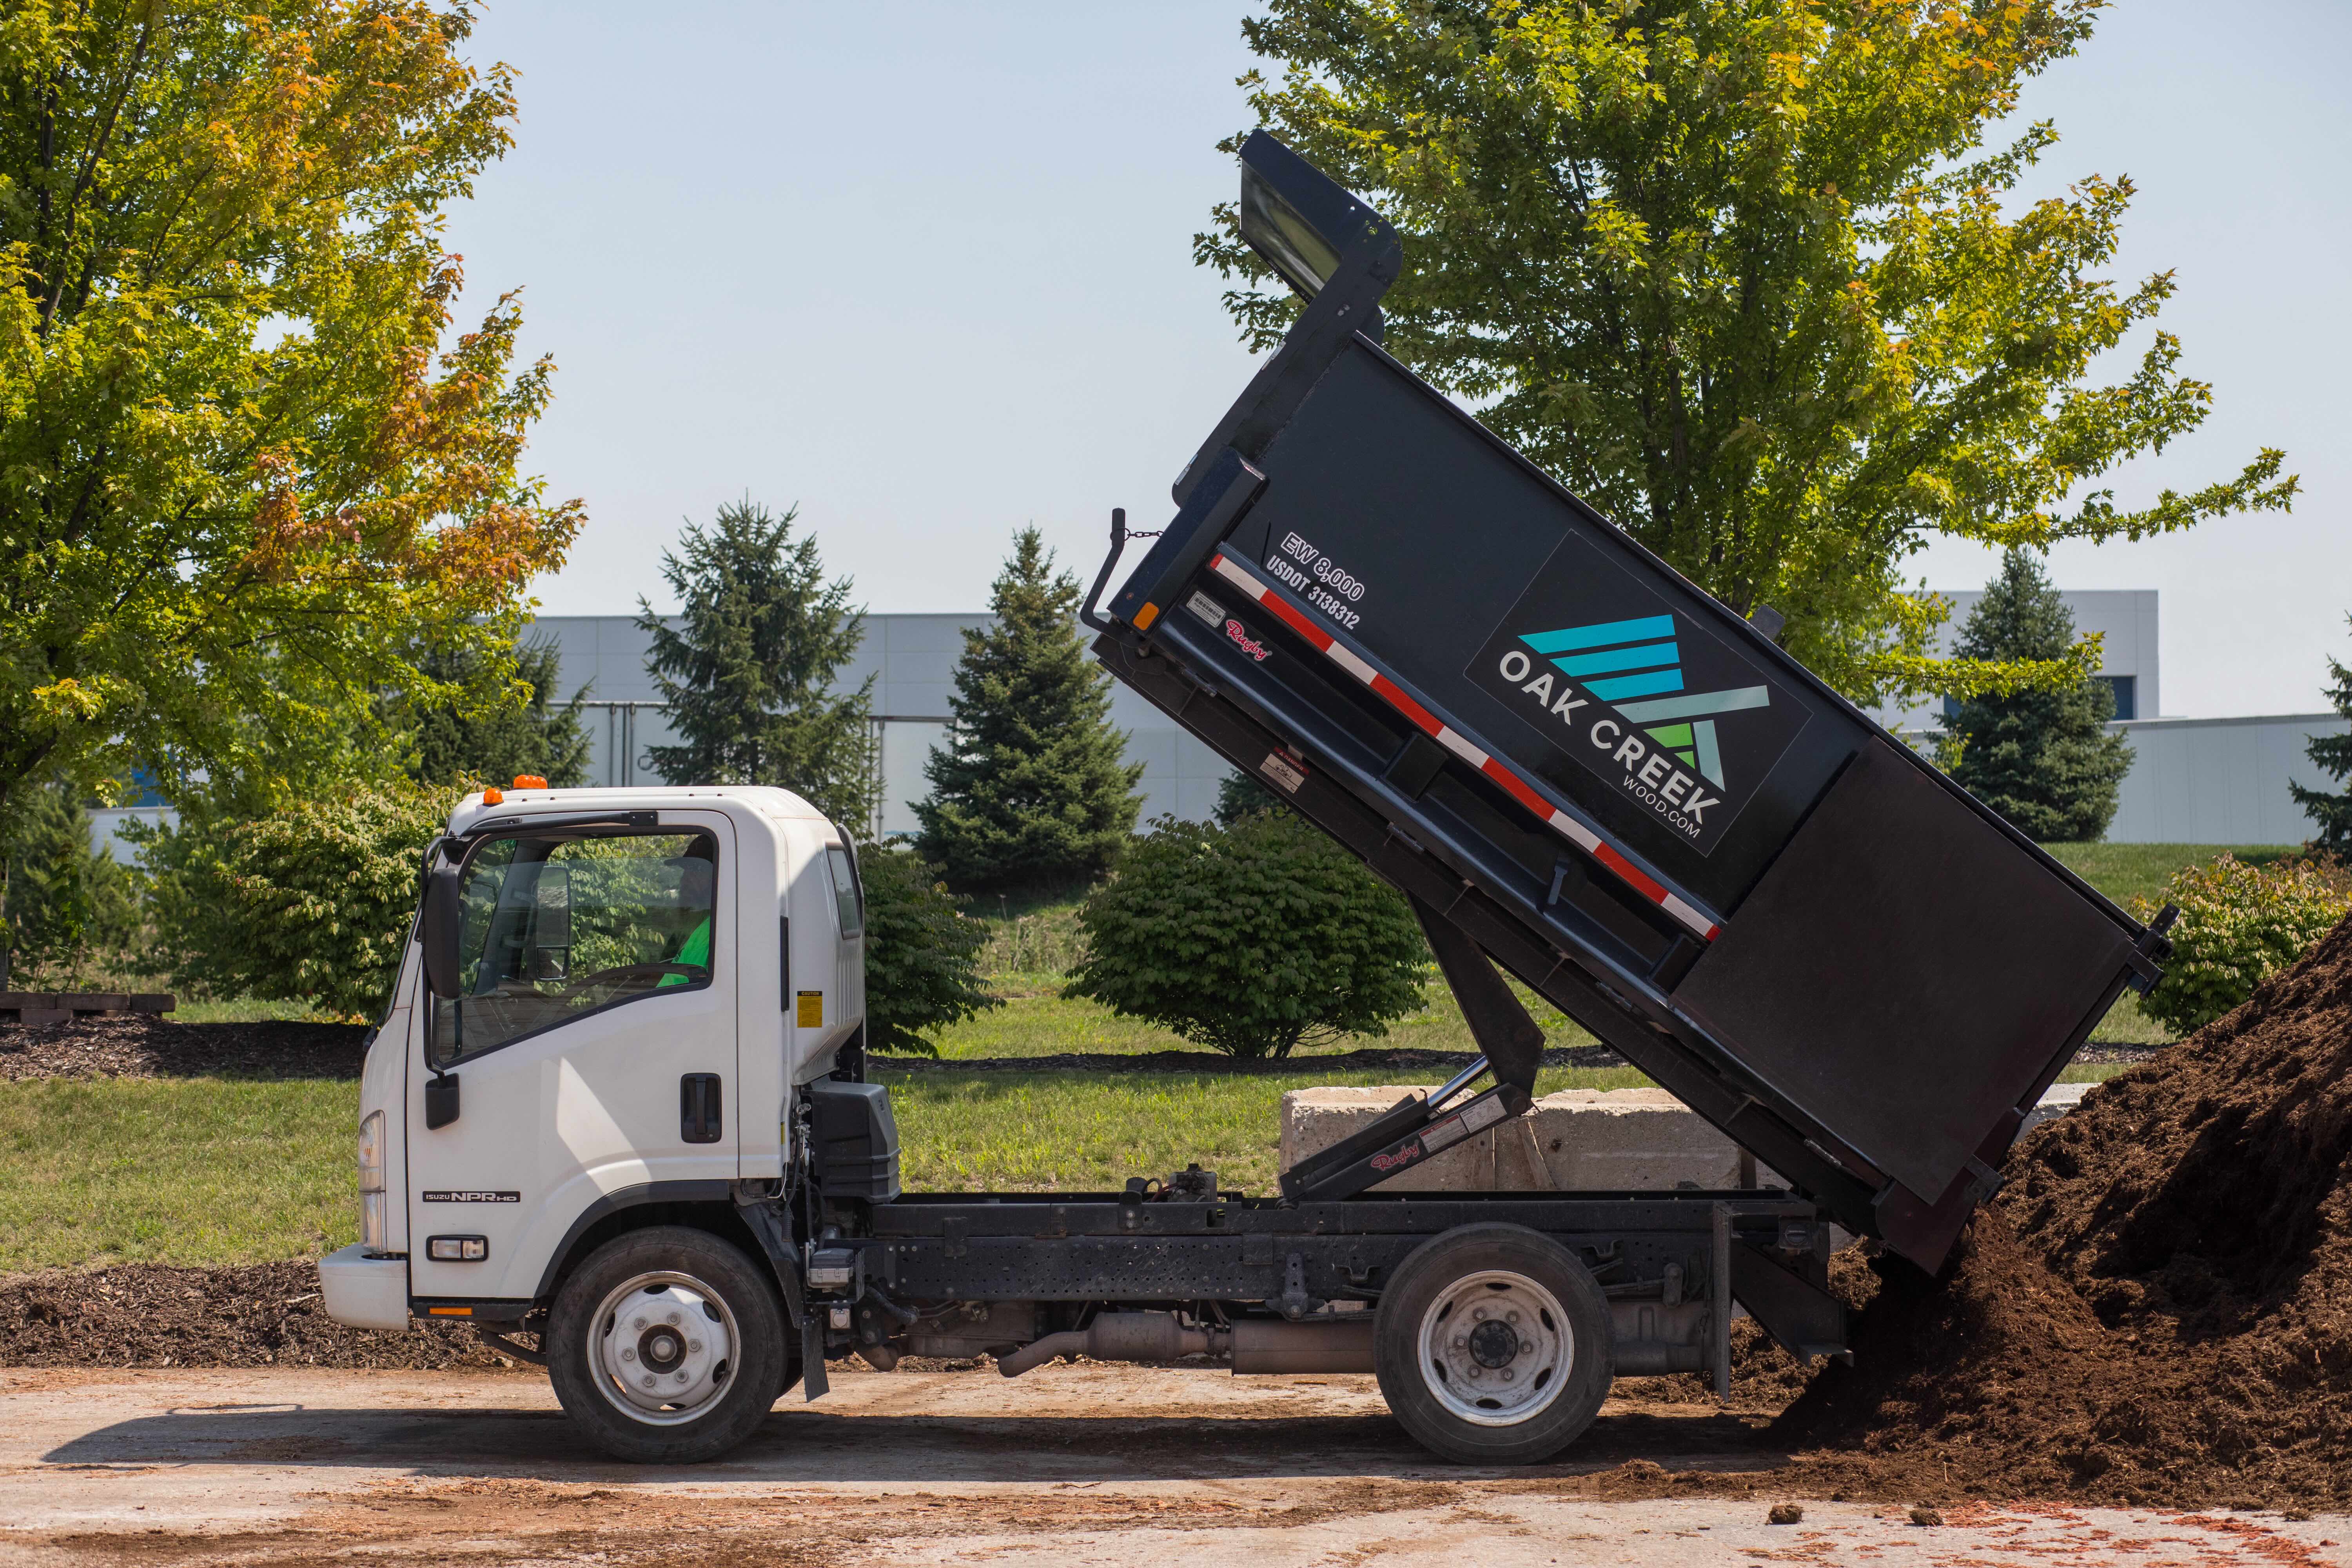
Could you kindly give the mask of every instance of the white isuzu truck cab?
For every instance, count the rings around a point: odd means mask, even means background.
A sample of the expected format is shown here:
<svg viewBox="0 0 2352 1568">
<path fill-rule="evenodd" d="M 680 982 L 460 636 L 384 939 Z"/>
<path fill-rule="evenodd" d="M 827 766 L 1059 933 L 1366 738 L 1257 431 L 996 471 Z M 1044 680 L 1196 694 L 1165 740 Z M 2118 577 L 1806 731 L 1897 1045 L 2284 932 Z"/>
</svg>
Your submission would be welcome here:
<svg viewBox="0 0 2352 1568">
<path fill-rule="evenodd" d="M 831 1075 L 863 1027 L 863 914 L 853 839 L 793 794 L 769 788 L 577 790 L 518 789 L 464 799 L 428 858 L 425 903 L 362 1072 L 359 1152 L 362 1238 L 320 1266 L 327 1310 L 354 1326 L 399 1330 L 419 1316 L 515 1324 L 550 1304 L 583 1241 L 649 1228 L 647 1221 L 731 1208 L 737 1194 L 777 1192 L 789 1159 L 795 1087 Z M 661 1281 L 659 1321 L 699 1318 L 681 1338 L 612 1346 L 613 1381 L 669 1423 L 721 1396 L 747 1361 L 745 1309 L 674 1258 L 650 1270 Z M 427 935 L 453 939 L 454 974 L 432 973 Z"/>
</svg>

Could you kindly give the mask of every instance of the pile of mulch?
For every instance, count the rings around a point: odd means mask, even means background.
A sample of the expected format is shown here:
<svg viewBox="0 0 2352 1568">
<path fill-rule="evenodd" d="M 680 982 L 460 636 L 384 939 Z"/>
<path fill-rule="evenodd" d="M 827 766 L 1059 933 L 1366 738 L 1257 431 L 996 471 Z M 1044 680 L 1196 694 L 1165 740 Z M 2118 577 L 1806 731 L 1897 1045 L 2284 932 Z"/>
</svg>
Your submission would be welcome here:
<svg viewBox="0 0 2352 1568">
<path fill-rule="evenodd" d="M 277 1021 L 200 1024 L 174 1024 L 149 1015 L 116 1015 L 37 1026 L 0 1024 L 0 1082 L 50 1078 L 155 1078 L 208 1076 L 288 1079 L 357 1079 L 371 1031 L 363 1025 Z"/>
<path fill-rule="evenodd" d="M 214 1268 L 136 1264 L 84 1272 L 49 1270 L 0 1286 L 0 1366 L 244 1367 L 276 1365 L 387 1370 L 489 1369 L 520 1364 L 488 1345 L 470 1324 L 422 1322 L 401 1333 L 364 1331 L 335 1323 L 323 1310 L 316 1266 L 305 1260 Z"/>
<path fill-rule="evenodd" d="M 2352 1507 L 2352 920 L 2241 1007 L 2147 1065 L 2112 1079 L 2011 1153 L 2005 1191 L 1979 1215 L 1940 1282 L 1885 1259 L 1880 1292 L 1854 1327 L 1854 1366 L 1828 1368 L 1771 1428 L 1776 1440 L 1841 1448 L 1899 1490 L 1904 1479 L 1984 1495 L 2037 1495 L 2131 1503 Z"/>
</svg>

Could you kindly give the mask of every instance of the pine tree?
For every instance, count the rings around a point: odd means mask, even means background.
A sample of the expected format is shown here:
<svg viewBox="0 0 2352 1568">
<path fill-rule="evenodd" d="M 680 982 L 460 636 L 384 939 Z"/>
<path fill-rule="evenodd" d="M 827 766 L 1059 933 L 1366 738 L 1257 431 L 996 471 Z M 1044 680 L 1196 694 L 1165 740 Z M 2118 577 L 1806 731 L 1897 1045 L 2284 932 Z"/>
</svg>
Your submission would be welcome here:
<svg viewBox="0 0 2352 1568">
<path fill-rule="evenodd" d="M 91 817 L 79 793 L 68 784 L 52 783 L 26 793 L 13 829 L 0 847 L 0 990 L 23 989 L 27 969 L 37 976 L 71 984 L 99 950 L 123 947 L 136 935 L 140 910 L 131 874 L 101 849 L 93 848 Z"/>
<path fill-rule="evenodd" d="M 960 892 L 1055 888 L 1092 880 L 1106 872 L 1132 832 L 1141 803 L 1133 792 L 1143 767 L 1124 762 L 1124 736 L 1109 726 L 1108 679 L 1089 665 L 1076 629 L 1078 582 L 1068 573 L 1056 574 L 1038 530 L 1023 529 L 991 595 L 994 626 L 967 632 L 950 706 L 957 722 L 950 749 L 933 751 L 927 768 L 933 797 L 915 807 L 922 824 L 919 849 Z"/>
<path fill-rule="evenodd" d="M 2352 788 L 2336 794 L 2306 789 L 2291 782 L 2289 786 L 2293 798 L 2320 827 L 2314 847 L 2340 856 L 2352 855 Z M 2313 737 L 2306 744 L 2306 756 L 2331 778 L 2343 784 L 2352 773 L 2352 733 Z M 2327 660 L 2332 680 L 2326 693 L 2336 713 L 2352 720 L 2352 668 L 2331 658 Z"/>
<path fill-rule="evenodd" d="M 413 756 L 407 771 L 419 783 L 445 784 L 477 780 L 498 785 L 517 775 L 538 775 L 558 789 L 586 784 L 591 739 L 581 716 L 585 686 L 560 708 L 554 702 L 561 661 L 552 644 L 524 642 L 514 645 L 512 682 L 503 690 L 488 690 L 490 659 L 473 650 L 428 650 L 417 658 L 418 668 L 434 679 L 467 689 L 464 699 L 431 705 L 411 704 L 406 710 Z"/>
<path fill-rule="evenodd" d="M 1947 747 L 1958 752 L 1950 771 L 1955 780 L 2038 842 L 2088 842 L 2102 837 L 2116 809 L 2118 784 L 2130 765 L 2131 751 L 2122 736 L 2103 729 L 2114 708 L 2111 689 L 2086 674 L 2071 684 L 1970 698 L 1946 714 Z M 2057 659 L 2077 641 L 2072 618 L 2032 552 L 2013 548 L 1964 626 L 1954 652 L 1960 658 L 1990 660 Z"/>
<path fill-rule="evenodd" d="M 850 691 L 835 689 L 836 674 L 856 654 L 863 634 L 863 612 L 849 606 L 850 579 L 826 582 L 814 537 L 792 537 L 797 508 L 778 517 L 748 500 L 720 508 L 710 528 L 688 524 L 678 554 L 664 553 L 662 574 L 683 605 L 676 626 L 667 625 L 642 598 L 638 625 L 652 636 L 647 665 L 680 744 L 647 748 L 654 766 L 670 784 L 776 784 L 793 790 L 836 821 L 865 832 L 874 800 L 870 742 L 871 678 Z"/>
</svg>

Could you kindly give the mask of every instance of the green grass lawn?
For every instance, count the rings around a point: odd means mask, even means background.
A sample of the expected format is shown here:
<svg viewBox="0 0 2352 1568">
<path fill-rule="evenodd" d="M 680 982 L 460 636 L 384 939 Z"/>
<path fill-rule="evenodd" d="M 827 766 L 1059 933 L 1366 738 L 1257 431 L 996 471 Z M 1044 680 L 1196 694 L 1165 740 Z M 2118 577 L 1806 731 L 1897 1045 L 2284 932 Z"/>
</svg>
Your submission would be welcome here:
<svg viewBox="0 0 2352 1568">
<path fill-rule="evenodd" d="M 2263 864 L 2298 852 L 2298 846 L 2252 845 L 2100 844 L 2047 844 L 2042 847 L 2115 902 L 2126 907 L 2134 898 L 2153 900 L 2173 875 L 2191 866 L 2200 864 L 2227 852 L 2244 863 Z"/>
<path fill-rule="evenodd" d="M 44 1079 L 0 1085 L 0 1274 L 39 1268 L 150 1260 L 197 1266 L 260 1261 L 320 1253 L 356 1239 L 355 1156 L 357 1084 L 352 1080 Z"/>
<path fill-rule="evenodd" d="M 1219 1173 L 1223 1185 L 1260 1194 L 1272 1192 L 1276 1173 L 1280 1100 L 1284 1091 L 1302 1088 L 1393 1084 L 1402 1075 L 1378 1072 L 1317 1073 L 1310 1070 L 1293 1075 L 1139 1074 L 1093 1077 L 1048 1073 L 877 1074 L 888 1086 L 902 1140 L 902 1180 L 908 1190 L 1117 1190 L 1129 1175 L 1162 1176 L 1194 1161 Z M 1633 1068 L 1546 1070 L 1538 1089 L 1643 1088 L 1649 1081 Z"/>
<path fill-rule="evenodd" d="M 935 1036 L 942 1058 L 1000 1058 L 1073 1053 L 1120 1054 L 1205 1049 L 1170 1032 L 1119 1016 L 1092 1001 L 1061 996 L 1065 974 L 1041 972 L 1001 972 L 990 977 L 991 986 L 1007 1004 Z M 1391 1025 L 1385 1036 L 1350 1036 L 1323 1047 L 1298 1052 L 1290 1059 L 1310 1063 L 1319 1055 L 1364 1048 L 1402 1048 L 1466 1052 L 1475 1048 L 1456 1003 L 1433 970 L 1423 1007 Z M 1558 1047 L 1591 1045 L 1594 1037 L 1514 982 L 1514 988 L 1545 1030 L 1548 1044 Z"/>
</svg>

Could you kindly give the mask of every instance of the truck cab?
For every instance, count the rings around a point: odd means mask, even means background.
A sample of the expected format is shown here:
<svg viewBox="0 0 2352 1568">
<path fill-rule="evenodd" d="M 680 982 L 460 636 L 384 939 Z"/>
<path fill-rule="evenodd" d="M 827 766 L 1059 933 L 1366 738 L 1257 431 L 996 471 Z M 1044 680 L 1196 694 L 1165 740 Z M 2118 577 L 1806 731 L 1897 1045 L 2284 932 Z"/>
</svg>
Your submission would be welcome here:
<svg viewBox="0 0 2352 1568">
<path fill-rule="evenodd" d="M 424 906 L 362 1073 L 360 1142 L 362 1239 L 322 1264 L 328 1310 L 341 1321 L 389 1330 L 426 1316 L 517 1325 L 550 1300 L 566 1265 L 602 1239 L 656 1220 L 715 1223 L 734 1233 L 737 1192 L 775 1189 L 792 1156 L 793 1089 L 853 1065 L 862 1046 L 864 913 L 853 838 L 795 795 L 777 788 L 489 791 L 465 798 L 427 855 Z M 432 973 L 427 936 L 444 940 L 455 973 Z"/>
</svg>

